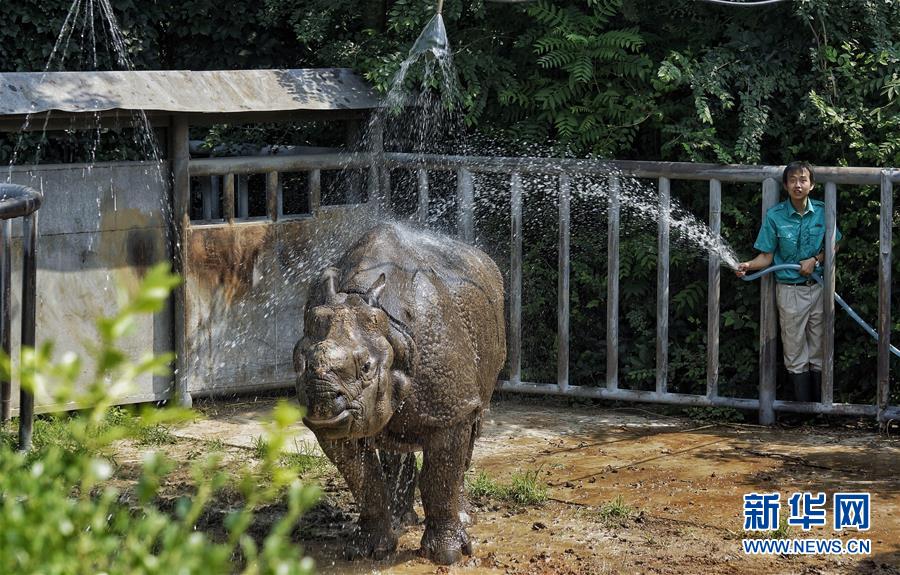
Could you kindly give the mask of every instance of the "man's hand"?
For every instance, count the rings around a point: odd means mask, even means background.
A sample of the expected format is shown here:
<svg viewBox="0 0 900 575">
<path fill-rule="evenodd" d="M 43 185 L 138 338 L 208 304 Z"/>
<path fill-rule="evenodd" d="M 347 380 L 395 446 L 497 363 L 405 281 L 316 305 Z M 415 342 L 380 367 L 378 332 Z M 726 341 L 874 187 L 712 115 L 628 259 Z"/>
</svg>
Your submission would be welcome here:
<svg viewBox="0 0 900 575">
<path fill-rule="evenodd" d="M 739 263 L 735 271 L 736 276 L 740 278 L 745 276 L 750 269 L 750 262 L 743 262 Z"/>
<path fill-rule="evenodd" d="M 808 259 L 799 261 L 801 267 L 799 271 L 800 274 L 805 277 L 809 277 L 814 270 L 818 260 L 814 257 Z"/>
</svg>

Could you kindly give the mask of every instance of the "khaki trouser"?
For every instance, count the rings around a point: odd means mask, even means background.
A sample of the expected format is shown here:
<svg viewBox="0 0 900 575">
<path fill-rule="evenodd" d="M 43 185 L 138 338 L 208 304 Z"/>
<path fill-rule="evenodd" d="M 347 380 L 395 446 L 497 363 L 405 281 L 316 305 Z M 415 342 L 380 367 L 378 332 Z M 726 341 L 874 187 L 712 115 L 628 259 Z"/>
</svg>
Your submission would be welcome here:
<svg viewBox="0 0 900 575">
<path fill-rule="evenodd" d="M 802 373 L 809 370 L 821 371 L 823 364 L 823 346 L 824 324 L 822 294 L 823 290 L 819 283 L 810 286 L 799 285 L 776 284 L 776 294 L 785 366 L 790 373 Z"/>
</svg>

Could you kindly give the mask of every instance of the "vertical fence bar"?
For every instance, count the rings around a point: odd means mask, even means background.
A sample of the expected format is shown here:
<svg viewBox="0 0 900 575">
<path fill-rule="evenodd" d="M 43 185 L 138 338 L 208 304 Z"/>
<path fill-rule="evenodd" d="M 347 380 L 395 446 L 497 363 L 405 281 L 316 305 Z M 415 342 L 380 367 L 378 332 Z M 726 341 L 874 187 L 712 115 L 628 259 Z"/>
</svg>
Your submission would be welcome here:
<svg viewBox="0 0 900 575">
<path fill-rule="evenodd" d="M 620 256 L 619 252 L 620 226 L 620 179 L 615 176 L 610 176 L 608 180 L 609 195 L 608 206 L 608 271 L 606 343 L 606 355 L 607 389 L 611 391 L 618 389 L 618 338 L 619 316 L 619 272 Z"/>
<path fill-rule="evenodd" d="M 559 177 L 559 236 L 558 259 L 558 334 L 557 381 L 560 391 L 565 392 L 569 385 L 570 299 L 570 208 L 571 180 L 568 175 L 564 174 Z"/>
<path fill-rule="evenodd" d="M 211 220 L 213 216 L 212 211 L 212 177 L 203 177 L 199 179 L 199 188 L 201 197 L 202 213 L 202 218 L 205 222 Z"/>
<path fill-rule="evenodd" d="M 279 176 L 278 172 L 266 172 L 266 186 L 267 208 L 267 213 L 270 220 L 277 221 L 280 214 L 280 195 Z"/>
<path fill-rule="evenodd" d="M 720 318 L 720 297 L 721 263 L 719 253 L 714 251 L 710 253 L 708 269 L 708 306 L 707 335 L 707 397 L 711 399 L 718 396 Z M 709 183 L 709 228 L 720 246 L 722 200 L 721 195 L 721 181 L 712 178 Z"/>
<path fill-rule="evenodd" d="M 249 177 L 246 175 L 240 175 L 237 180 L 237 218 L 247 218 L 249 215 Z"/>
<path fill-rule="evenodd" d="M 212 176 L 210 179 L 210 187 L 211 219 L 217 220 L 222 218 L 222 205 L 219 198 L 219 194 L 221 187 L 221 180 L 219 176 Z"/>
<path fill-rule="evenodd" d="M 459 206 L 458 211 L 458 232 L 461 239 L 468 243 L 472 243 L 474 239 L 474 181 L 472 172 L 465 168 L 460 168 L 457 173 L 457 190 Z"/>
<path fill-rule="evenodd" d="M 511 256 L 510 279 L 510 332 L 508 337 L 509 341 L 509 381 L 514 385 L 521 383 L 521 313 L 522 299 L 522 179 L 520 173 L 513 173 L 511 177 Z"/>
<path fill-rule="evenodd" d="M 309 172 L 308 180 L 309 210 L 311 214 L 316 214 L 321 208 L 321 169 L 314 169 Z"/>
<path fill-rule="evenodd" d="M 763 425 L 770 425 L 775 423 L 774 405 L 776 388 L 776 368 L 777 330 L 775 304 L 775 287 L 774 278 L 770 273 L 760 279 L 760 345 L 759 368 L 760 372 L 759 391 L 759 423 Z M 768 178 L 763 182 L 762 213 L 763 218 L 770 207 L 774 206 L 778 200 L 778 183 L 773 178 Z"/>
<path fill-rule="evenodd" d="M 24 366 L 23 353 L 26 348 L 35 348 L 36 294 L 36 260 L 38 213 L 36 211 L 23 217 L 23 262 L 22 285 L 21 337 L 20 358 L 20 366 Z M 31 449 L 33 432 L 34 402 L 34 395 L 32 390 L 27 390 L 20 380 L 19 428 L 19 450 L 26 451 Z M 22 374 L 25 379 L 25 371 L 23 367 Z"/>
<path fill-rule="evenodd" d="M 183 115 L 174 115 L 172 121 L 170 152 L 170 159 L 173 178 L 174 218 L 178 243 L 175 254 L 176 273 L 186 278 L 187 264 L 184 254 L 187 244 L 187 236 L 190 224 L 189 129 L 188 119 Z M 180 406 L 191 407 L 192 399 L 189 391 L 190 381 L 188 370 L 190 363 L 187 353 L 186 334 L 186 319 L 185 288 L 183 283 L 174 290 L 174 344 L 176 356 L 174 373 L 175 393 L 175 400 Z M 244 179 L 244 191 L 246 191 L 246 179 Z M 242 217 L 246 217 L 246 209 Z"/>
<path fill-rule="evenodd" d="M 0 348 L 9 358 L 11 349 L 11 222 L 9 219 L 0 221 L 0 259 Z M 0 424 L 8 422 L 11 416 L 11 406 L 12 388 L 11 381 L 1 381 L 0 386 Z"/>
<path fill-rule="evenodd" d="M 430 198 L 428 171 L 424 168 L 417 169 L 417 190 L 418 194 L 417 199 L 417 221 L 424 226 L 427 220 Z"/>
<path fill-rule="evenodd" d="M 834 374 L 834 360 L 835 288 L 835 254 L 837 197 L 836 184 L 832 182 L 825 182 L 825 231 L 824 290 L 823 296 L 824 312 L 824 319 L 823 364 L 821 378 L 821 402 L 828 407 L 833 404 Z"/>
<path fill-rule="evenodd" d="M 372 163 L 369 168 L 368 189 L 368 199 L 377 213 L 382 213 L 390 204 L 390 175 L 389 170 L 384 164 L 384 126 L 381 120 L 377 118 L 369 125 L 368 144 L 369 151 L 372 155 Z"/>
<path fill-rule="evenodd" d="M 352 119 L 346 121 L 346 127 L 345 142 L 347 151 L 360 151 L 360 144 L 362 140 L 362 132 L 360 120 Z M 360 203 L 361 199 L 362 173 L 357 169 L 346 170 L 348 184 L 347 203 L 351 204 Z M 312 207 L 309 212 L 313 212 Z"/>
<path fill-rule="evenodd" d="M 235 216 L 235 178 L 234 174 L 226 174 L 223 179 L 223 193 L 224 217 L 228 223 L 233 223 Z"/>
<path fill-rule="evenodd" d="M 390 168 L 384 165 L 379 171 L 379 199 L 378 208 L 381 213 L 388 214 L 391 212 L 392 198 L 392 188 Z"/>
<path fill-rule="evenodd" d="M 878 378 L 877 399 L 878 422 L 885 423 L 884 413 L 889 401 L 890 391 L 890 376 L 891 300 L 891 262 L 892 242 L 893 200 L 892 196 L 893 188 L 888 171 L 882 171 L 880 184 L 881 194 L 879 261 L 879 278 L 878 355 L 877 374 Z"/>
<path fill-rule="evenodd" d="M 380 194 L 379 190 L 380 182 L 380 171 L 377 164 L 373 164 L 368 167 L 367 190 L 368 200 L 377 210 L 380 205 Z"/>
<path fill-rule="evenodd" d="M 656 393 L 665 393 L 667 389 L 668 365 L 669 285 L 669 246 L 670 224 L 669 218 L 671 198 L 670 179 L 660 176 L 659 184 L 658 256 L 657 293 L 657 331 L 656 354 Z"/>
</svg>

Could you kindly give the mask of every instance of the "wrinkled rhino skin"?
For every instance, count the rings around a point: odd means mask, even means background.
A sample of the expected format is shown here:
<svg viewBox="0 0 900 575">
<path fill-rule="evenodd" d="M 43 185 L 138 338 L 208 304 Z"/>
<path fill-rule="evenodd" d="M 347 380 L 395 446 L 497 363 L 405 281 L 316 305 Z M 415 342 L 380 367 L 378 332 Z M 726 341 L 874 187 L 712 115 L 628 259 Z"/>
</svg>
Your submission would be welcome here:
<svg viewBox="0 0 900 575">
<path fill-rule="evenodd" d="M 452 564 L 473 551 L 461 520 L 463 475 L 470 463 L 474 441 L 506 356 L 502 277 L 493 261 L 479 250 L 449 238 L 422 233 L 398 224 L 382 224 L 372 229 L 348 250 L 336 267 L 327 269 L 319 285 L 311 291 L 305 314 L 304 336 L 296 345 L 294 355 L 300 400 L 307 405 L 306 425 L 315 433 L 324 451 L 346 479 L 360 510 L 359 524 L 346 550 L 349 557 L 382 557 L 396 550 L 397 540 L 391 521 L 411 518 L 415 479 L 414 459 L 397 453 L 423 450 L 423 462 L 419 485 L 425 513 L 425 529 L 420 552 L 437 563 Z"/>
</svg>

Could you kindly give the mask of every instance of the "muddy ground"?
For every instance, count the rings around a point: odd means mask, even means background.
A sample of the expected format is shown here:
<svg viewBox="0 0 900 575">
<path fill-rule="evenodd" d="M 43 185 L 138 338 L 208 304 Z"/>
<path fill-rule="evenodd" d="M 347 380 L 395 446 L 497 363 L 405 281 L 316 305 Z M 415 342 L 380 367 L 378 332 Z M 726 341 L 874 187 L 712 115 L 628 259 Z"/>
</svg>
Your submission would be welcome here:
<svg viewBox="0 0 900 575">
<path fill-rule="evenodd" d="M 398 552 L 387 560 L 346 562 L 341 557 L 342 544 L 352 525 L 354 506 L 341 478 L 329 464 L 310 471 L 305 480 L 319 482 L 325 490 L 321 503 L 304 517 L 295 535 L 323 573 L 686 573 L 719 574 L 744 573 L 900 573 L 900 441 L 871 429 L 857 429 L 849 422 L 769 428 L 738 424 L 704 423 L 633 408 L 612 409 L 593 404 L 504 399 L 493 404 L 474 454 L 473 470 L 502 485 L 515 473 L 535 473 L 550 497 L 544 504 L 520 506 L 487 496 L 470 503 L 475 522 L 468 530 L 476 544 L 474 555 L 458 567 L 438 567 L 416 556 L 422 525 L 408 528 L 401 537 Z M 834 534 L 829 527 L 814 527 L 808 534 L 792 527 L 786 537 L 871 538 L 873 553 L 868 556 L 785 556 L 747 557 L 741 551 L 744 493 L 781 491 L 783 500 L 794 491 L 825 491 L 830 496 L 837 491 L 872 492 L 872 529 L 864 534 L 849 530 Z M 254 443 L 275 400 L 237 401 L 202 405 L 206 418 L 176 428 L 177 442 L 163 449 L 184 462 L 214 448 L 224 450 L 231 465 L 253 465 Z M 314 437 L 299 424 L 294 448 L 306 453 L 316 449 Z M 142 447 L 122 446 L 118 461 L 126 467 L 140 460 Z M 261 522 L 274 521 L 282 510 L 277 505 L 261 513 Z M 165 487 L 174 496 L 183 486 L 176 477 Z"/>
</svg>

